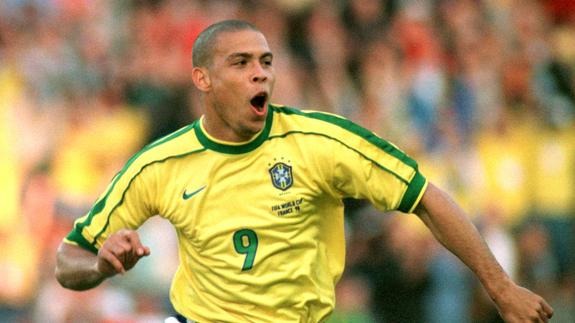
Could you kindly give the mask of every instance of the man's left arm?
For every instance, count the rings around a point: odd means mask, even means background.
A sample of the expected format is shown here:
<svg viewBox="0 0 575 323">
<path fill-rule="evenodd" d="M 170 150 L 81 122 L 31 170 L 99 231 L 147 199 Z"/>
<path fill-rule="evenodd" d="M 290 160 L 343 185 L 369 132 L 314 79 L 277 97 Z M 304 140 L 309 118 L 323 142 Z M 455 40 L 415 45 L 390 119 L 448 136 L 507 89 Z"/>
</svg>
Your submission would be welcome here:
<svg viewBox="0 0 575 323">
<path fill-rule="evenodd" d="M 475 227 L 461 208 L 444 192 L 429 182 L 428 187 L 414 213 L 419 216 L 440 243 L 455 255 L 474 272 L 494 302 L 505 322 L 547 322 L 553 314 L 553 309 L 542 297 L 530 291 L 515 284 L 505 272 L 495 258 Z"/>
</svg>

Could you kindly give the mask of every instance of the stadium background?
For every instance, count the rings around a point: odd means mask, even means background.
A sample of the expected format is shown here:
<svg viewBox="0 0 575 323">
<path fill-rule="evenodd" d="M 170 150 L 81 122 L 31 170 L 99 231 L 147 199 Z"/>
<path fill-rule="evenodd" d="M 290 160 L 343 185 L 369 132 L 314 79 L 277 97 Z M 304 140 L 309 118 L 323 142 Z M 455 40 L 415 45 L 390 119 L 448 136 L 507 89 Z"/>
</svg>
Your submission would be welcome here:
<svg viewBox="0 0 575 323">
<path fill-rule="evenodd" d="M 239 18 L 254 22 L 266 35 L 276 58 L 277 84 L 273 102 L 340 113 L 402 147 L 419 162 L 425 175 L 455 196 L 476 223 L 504 267 L 517 281 L 545 296 L 556 309 L 555 322 L 575 322 L 575 80 L 575 1 L 565 0 L 338 0 L 326 1 L 304 0 L 247 1 L 151 0 L 3 0 L 0 5 L 0 322 L 157 322 L 171 313 L 168 297 L 169 282 L 177 261 L 175 238 L 169 224 L 154 218 L 141 229 L 144 242 L 150 246 L 153 254 L 122 278 L 109 280 L 97 289 L 77 294 L 60 288 L 53 276 L 56 247 L 76 218 L 85 212 L 122 164 L 143 145 L 190 122 L 200 114 L 189 77 L 191 45 L 198 32 L 217 19 Z M 338 287 L 337 310 L 331 322 L 496 322 L 496 313 L 470 272 L 437 244 L 414 216 L 382 215 L 360 201 L 347 201 L 348 268 Z"/>
</svg>

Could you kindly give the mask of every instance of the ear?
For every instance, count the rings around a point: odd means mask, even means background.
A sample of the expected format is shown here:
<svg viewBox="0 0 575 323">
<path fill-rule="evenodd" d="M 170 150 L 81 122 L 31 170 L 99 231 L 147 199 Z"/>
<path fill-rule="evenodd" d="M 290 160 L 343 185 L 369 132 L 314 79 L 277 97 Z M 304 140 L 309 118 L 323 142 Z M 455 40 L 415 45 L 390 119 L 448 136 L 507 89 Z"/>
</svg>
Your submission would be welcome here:
<svg viewBox="0 0 575 323">
<path fill-rule="evenodd" d="M 194 84 L 200 91 L 205 92 L 209 91 L 211 88 L 211 82 L 207 68 L 201 67 L 193 67 L 192 72 L 192 79 Z"/>
</svg>

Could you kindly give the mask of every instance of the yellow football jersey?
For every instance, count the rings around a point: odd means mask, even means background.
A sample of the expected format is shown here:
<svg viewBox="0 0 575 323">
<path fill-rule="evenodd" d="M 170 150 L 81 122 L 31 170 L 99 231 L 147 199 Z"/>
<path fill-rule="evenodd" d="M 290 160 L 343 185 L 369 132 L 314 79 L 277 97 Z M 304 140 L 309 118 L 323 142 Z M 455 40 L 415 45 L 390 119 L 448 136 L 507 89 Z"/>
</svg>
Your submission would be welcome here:
<svg viewBox="0 0 575 323">
<path fill-rule="evenodd" d="M 305 112 L 291 108 L 271 105 L 264 129 L 249 142 L 235 144 L 218 141 L 206 133 L 200 120 L 146 147 L 129 161 L 87 215 L 77 220 L 66 241 L 96 252 L 110 234 L 122 228 L 136 229 L 149 217 L 157 214 L 169 220 L 175 227 L 178 235 L 180 264 L 172 283 L 171 300 L 176 310 L 189 319 L 201 322 L 319 322 L 326 318 L 334 307 L 334 288 L 343 271 L 345 250 L 342 197 L 366 198 L 383 211 L 390 210 L 413 211 L 428 184 L 419 171 L 415 162 L 394 146 L 368 131 L 341 117 L 318 112 Z"/>
</svg>

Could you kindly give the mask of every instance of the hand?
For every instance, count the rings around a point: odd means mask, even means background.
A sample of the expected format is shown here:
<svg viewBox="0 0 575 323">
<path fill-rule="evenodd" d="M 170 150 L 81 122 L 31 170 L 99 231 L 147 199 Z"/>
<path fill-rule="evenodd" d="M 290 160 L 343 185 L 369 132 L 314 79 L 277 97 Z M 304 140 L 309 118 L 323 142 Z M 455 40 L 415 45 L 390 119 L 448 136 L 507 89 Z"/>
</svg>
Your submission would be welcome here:
<svg viewBox="0 0 575 323">
<path fill-rule="evenodd" d="M 495 302 L 500 314 L 505 322 L 511 323 L 522 322 L 548 322 L 553 315 L 553 309 L 543 298 L 520 286 L 512 284 L 501 293 L 498 297 L 494 298 Z"/>
<path fill-rule="evenodd" d="M 111 235 L 104 243 L 98 253 L 97 270 L 106 277 L 109 277 L 119 273 L 122 274 L 134 267 L 135 265 L 142 257 L 150 255 L 150 249 L 142 245 L 137 232 L 132 230 L 123 229 Z"/>
</svg>

